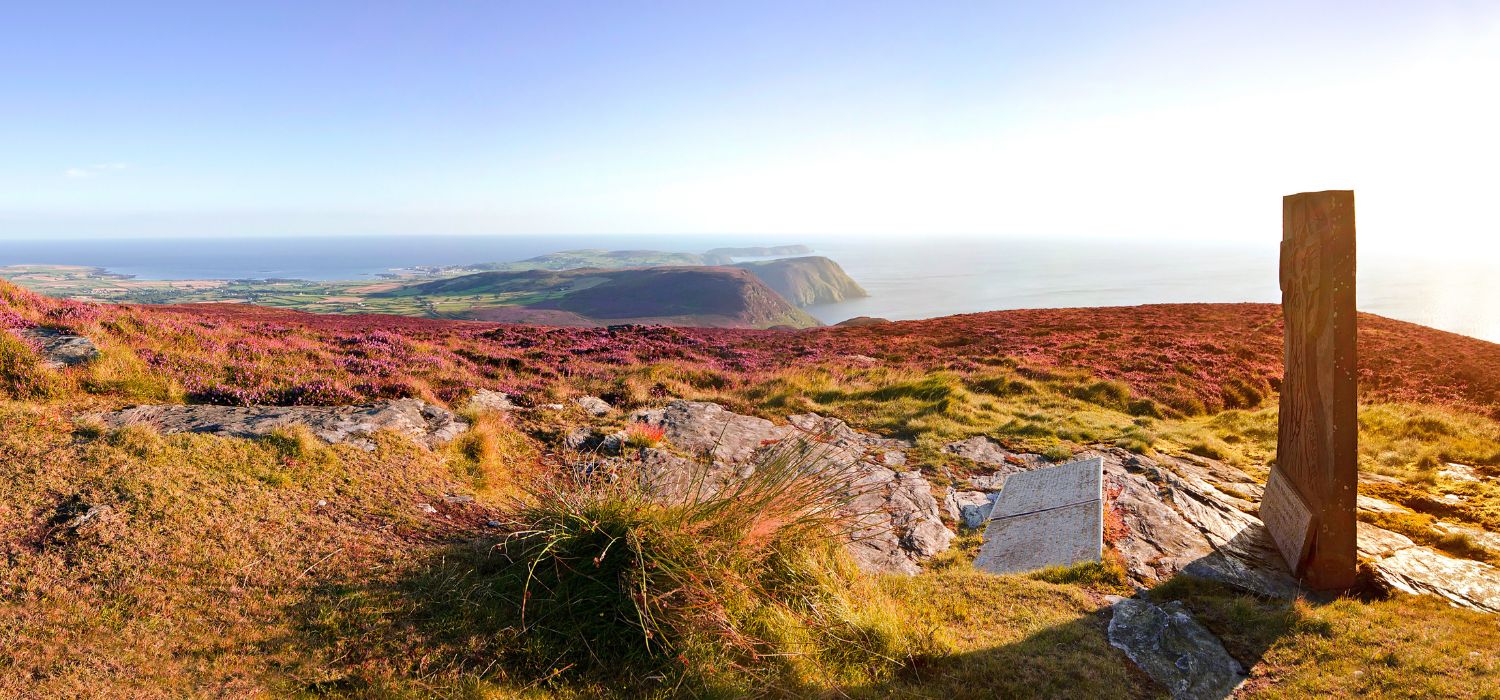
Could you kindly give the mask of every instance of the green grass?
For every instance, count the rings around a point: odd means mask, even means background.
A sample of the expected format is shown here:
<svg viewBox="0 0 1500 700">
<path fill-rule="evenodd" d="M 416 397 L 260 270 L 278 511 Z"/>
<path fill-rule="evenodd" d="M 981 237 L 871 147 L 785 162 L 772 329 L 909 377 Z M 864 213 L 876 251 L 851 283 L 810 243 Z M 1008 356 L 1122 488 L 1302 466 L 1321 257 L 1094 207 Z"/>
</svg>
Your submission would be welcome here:
<svg viewBox="0 0 1500 700">
<path fill-rule="evenodd" d="M 244 696 L 424 698 L 661 696 L 904 697 L 1151 697 L 1161 694 L 1105 640 L 1101 593 L 1128 592 L 1111 562 L 1003 578 L 979 574 L 969 564 L 979 536 L 967 534 L 918 577 L 878 577 L 858 573 L 821 529 L 838 524 L 817 514 L 828 485 L 798 480 L 799 469 L 770 467 L 731 496 L 661 505 L 621 481 L 569 483 L 538 441 L 583 419 L 576 410 L 515 415 L 467 414 L 477 428 L 435 452 L 383 435 L 375 452 L 325 445 L 302 430 L 251 441 L 74 424 L 73 413 L 128 401 L 179 401 L 182 392 L 98 329 L 103 358 L 91 365 L 59 371 L 42 368 L 29 346 L 0 332 L 0 467 L 0 696 Z M 749 376 L 664 362 L 552 385 L 552 401 L 591 392 L 625 408 L 654 404 L 669 396 L 709 399 L 772 418 L 809 410 L 844 418 L 859 427 L 916 439 L 912 462 L 936 481 L 958 460 L 939 449 L 948 441 L 980 434 L 1059 457 L 1098 441 L 1137 451 L 1215 456 L 1263 477 L 1276 447 L 1276 410 L 1255 407 L 1207 415 L 1147 401 L 1083 373 L 1032 370 L 998 357 L 984 369 L 929 371 L 827 367 Z M 1183 577 L 1151 591 L 1151 596 L 1184 601 L 1253 672 L 1244 697 L 1400 696 L 1480 697 L 1500 684 L 1500 631 L 1493 618 L 1421 598 L 1289 603 L 1259 599 Z M 1375 522 L 1461 556 L 1494 557 L 1432 528 L 1436 517 L 1500 530 L 1500 426 L 1487 418 L 1425 406 L 1378 404 L 1361 407 L 1361 470 L 1402 480 L 1362 490 L 1417 511 Z M 1459 484 L 1436 475 L 1446 460 L 1477 466 L 1485 480 Z M 100 508 L 88 524 L 68 525 L 90 507 Z M 162 341 L 194 347 L 191 332 Z M 474 495 L 475 504 L 449 503 L 449 494 Z M 1252 406 L 1256 386 L 1234 401 Z"/>
</svg>

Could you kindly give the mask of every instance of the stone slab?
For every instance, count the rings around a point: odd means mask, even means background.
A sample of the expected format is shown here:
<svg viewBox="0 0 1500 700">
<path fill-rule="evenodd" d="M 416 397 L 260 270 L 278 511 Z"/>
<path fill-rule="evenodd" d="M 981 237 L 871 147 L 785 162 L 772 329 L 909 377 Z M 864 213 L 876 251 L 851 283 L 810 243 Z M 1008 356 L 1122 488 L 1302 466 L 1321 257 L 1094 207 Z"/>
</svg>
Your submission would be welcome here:
<svg viewBox="0 0 1500 700">
<path fill-rule="evenodd" d="M 1099 560 L 1102 555 L 1102 501 L 1095 500 L 1056 508 L 991 520 L 985 531 L 983 543 L 975 561 L 975 567 L 990 573 L 1001 574 L 1026 572 L 1053 566 L 1066 566 L 1082 562 Z"/>
<path fill-rule="evenodd" d="M 1102 500 L 1102 479 L 1103 459 L 1092 458 L 1059 466 L 1027 471 L 1009 476 L 991 514 L 992 520 L 1083 503 Z"/>
<path fill-rule="evenodd" d="M 1314 517 L 1312 511 L 1290 483 L 1289 479 L 1278 470 L 1273 469 L 1264 492 L 1259 514 L 1287 565 L 1295 572 L 1306 559 L 1314 534 Z"/>
</svg>

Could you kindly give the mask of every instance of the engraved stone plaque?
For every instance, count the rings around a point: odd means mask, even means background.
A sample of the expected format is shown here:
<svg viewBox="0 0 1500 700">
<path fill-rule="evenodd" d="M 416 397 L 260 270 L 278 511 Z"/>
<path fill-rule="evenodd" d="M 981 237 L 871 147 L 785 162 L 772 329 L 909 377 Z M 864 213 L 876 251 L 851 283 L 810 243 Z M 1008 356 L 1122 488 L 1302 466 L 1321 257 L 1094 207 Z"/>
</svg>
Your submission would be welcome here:
<svg viewBox="0 0 1500 700">
<path fill-rule="evenodd" d="M 1025 572 L 1052 566 L 1064 566 L 1101 559 L 1103 548 L 1102 459 L 1095 458 L 1059 466 L 1020 473 L 1009 476 L 993 511 L 975 566 L 984 571 L 1000 574 Z"/>
<path fill-rule="evenodd" d="M 1091 501 L 1101 500 L 1102 468 L 1103 462 L 1100 457 L 1054 467 L 1031 470 L 1009 476 L 990 517 L 996 519 Z"/>
<path fill-rule="evenodd" d="M 1260 507 L 1260 516 L 1286 562 L 1295 571 L 1306 558 L 1313 536 L 1313 513 L 1286 478 L 1277 471 L 1273 471 L 1268 481 Z"/>
</svg>

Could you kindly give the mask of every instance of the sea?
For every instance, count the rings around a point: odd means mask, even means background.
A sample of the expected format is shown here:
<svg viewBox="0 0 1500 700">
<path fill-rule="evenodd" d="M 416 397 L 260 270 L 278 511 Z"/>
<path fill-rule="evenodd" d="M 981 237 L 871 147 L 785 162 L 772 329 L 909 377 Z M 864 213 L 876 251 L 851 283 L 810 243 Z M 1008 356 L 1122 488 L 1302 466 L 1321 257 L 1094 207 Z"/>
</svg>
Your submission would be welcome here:
<svg viewBox="0 0 1500 700">
<path fill-rule="evenodd" d="M 521 236 L 429 235 L 223 238 L 73 238 L 0 240 L 0 264 L 67 264 L 97 267 L 143 279 L 297 278 L 311 280 L 371 279 L 404 268 L 518 260 L 560 250 L 587 248 L 699 252 L 716 247 L 804 243 L 837 262 L 870 293 L 869 297 L 807 308 L 816 319 L 831 324 L 860 315 L 905 320 L 1002 309 L 1107 306 L 1189 302 L 1279 302 L 1277 273 L 1279 240 L 1248 242 L 1084 239 L 910 237 L 799 239 L 745 236 Z M 1360 310 L 1500 343 L 1500 260 L 1491 255 L 1453 256 L 1361 246 L 1356 299 Z"/>
</svg>

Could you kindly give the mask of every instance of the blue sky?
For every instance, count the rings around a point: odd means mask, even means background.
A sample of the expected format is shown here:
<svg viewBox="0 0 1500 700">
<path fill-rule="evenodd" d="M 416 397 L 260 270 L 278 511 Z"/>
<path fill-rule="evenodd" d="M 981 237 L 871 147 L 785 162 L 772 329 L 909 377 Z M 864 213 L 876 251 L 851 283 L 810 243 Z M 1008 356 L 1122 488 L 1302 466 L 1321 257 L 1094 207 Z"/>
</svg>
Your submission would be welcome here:
<svg viewBox="0 0 1500 700">
<path fill-rule="evenodd" d="M 1500 4 L 1489 2 L 1204 3 L 720 2 L 365 2 L 147 3 L 18 3 L 4 10 L 0 41 L 0 236 L 101 235 L 280 235 L 366 233 L 739 233 L 843 235 L 1076 235 L 1245 238 L 1279 234 L 1279 195 L 1308 189 L 1355 188 L 1363 234 L 1456 242 L 1494 240 L 1500 232 L 1494 199 L 1500 155 Z"/>
</svg>

